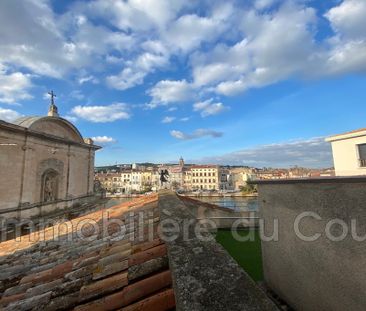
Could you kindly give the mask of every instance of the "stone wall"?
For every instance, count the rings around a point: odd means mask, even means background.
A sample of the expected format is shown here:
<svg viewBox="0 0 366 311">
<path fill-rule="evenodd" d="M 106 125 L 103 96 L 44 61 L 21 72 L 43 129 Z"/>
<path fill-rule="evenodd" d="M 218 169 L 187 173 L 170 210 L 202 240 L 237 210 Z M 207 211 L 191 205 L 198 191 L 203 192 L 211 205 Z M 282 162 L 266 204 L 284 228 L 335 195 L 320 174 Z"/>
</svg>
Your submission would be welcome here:
<svg viewBox="0 0 366 311">
<path fill-rule="evenodd" d="M 171 191 L 160 191 L 159 195 L 160 227 L 161 231 L 166 238 L 170 269 L 172 274 L 177 310 L 197 311 L 202 310 L 231 310 L 272 311 L 279 310 L 276 306 L 233 259 L 204 227 L 199 225 L 195 216 L 190 212 L 190 208 Z"/>
<path fill-rule="evenodd" d="M 366 237 L 366 178 L 335 178 L 331 179 L 270 181 L 259 182 L 260 215 L 266 223 L 262 233 L 269 237 L 273 232 L 275 219 L 278 219 L 278 241 L 262 241 L 263 264 L 265 280 L 268 286 L 278 295 L 296 310 L 340 310 L 364 311 L 366 304 L 366 270 L 365 265 L 366 251 L 365 238 L 361 241 L 356 241 L 351 234 L 352 220 L 357 223 L 357 234 Z M 342 235 L 343 229 L 341 223 L 350 230 L 343 240 L 338 241 L 332 240 Z M 298 232 L 304 236 L 297 234 L 294 227 L 298 227 Z M 338 224 L 330 222 L 335 219 Z M 309 239 L 315 241 L 303 241 Z"/>
</svg>

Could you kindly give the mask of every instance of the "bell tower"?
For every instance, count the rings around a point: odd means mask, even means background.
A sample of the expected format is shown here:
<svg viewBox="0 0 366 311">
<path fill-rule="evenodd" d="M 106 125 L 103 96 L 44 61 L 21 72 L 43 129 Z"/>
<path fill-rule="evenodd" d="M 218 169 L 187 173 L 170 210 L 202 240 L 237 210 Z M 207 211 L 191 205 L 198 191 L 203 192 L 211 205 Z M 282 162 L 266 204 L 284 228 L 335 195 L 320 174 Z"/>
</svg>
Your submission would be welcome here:
<svg viewBox="0 0 366 311">
<path fill-rule="evenodd" d="M 181 157 L 180 156 L 179 162 L 179 166 L 183 168 L 184 166 L 184 159 Z"/>
</svg>

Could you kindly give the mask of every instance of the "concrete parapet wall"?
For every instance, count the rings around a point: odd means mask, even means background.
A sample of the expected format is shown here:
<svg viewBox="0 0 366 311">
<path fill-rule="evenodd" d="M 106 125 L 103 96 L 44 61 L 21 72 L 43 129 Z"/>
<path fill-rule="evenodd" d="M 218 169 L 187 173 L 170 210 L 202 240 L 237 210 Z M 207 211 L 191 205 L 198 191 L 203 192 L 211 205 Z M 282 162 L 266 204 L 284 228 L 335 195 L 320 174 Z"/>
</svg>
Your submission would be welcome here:
<svg viewBox="0 0 366 311">
<path fill-rule="evenodd" d="M 264 221 L 265 225 L 262 231 L 266 236 L 271 236 L 275 227 L 275 221 L 278 220 L 278 241 L 262 241 L 263 268 L 266 283 L 271 289 L 296 310 L 312 311 L 317 310 L 347 310 L 358 311 L 365 310 L 366 300 L 366 178 L 335 178 L 331 179 L 272 181 L 259 182 L 259 192 L 260 214 Z M 356 231 L 358 236 L 364 237 L 362 241 L 355 239 L 352 235 L 352 229 Z"/>
<path fill-rule="evenodd" d="M 203 228 L 196 230 L 198 221 L 194 215 L 190 213 L 190 209 L 171 191 L 161 191 L 159 195 L 160 226 L 163 234 L 170 237 L 166 242 L 168 253 L 170 269 L 172 274 L 177 310 L 197 311 L 202 310 L 250 310 L 254 311 L 279 310 L 274 304 L 224 249 L 215 240 L 212 235 Z M 186 227 L 187 222 L 191 225 Z"/>
<path fill-rule="evenodd" d="M 237 211 L 209 203 L 200 201 L 199 199 L 194 199 L 189 197 L 183 196 L 179 196 L 183 201 L 185 205 L 189 208 L 189 212 L 199 220 L 199 221 L 204 223 L 208 221 L 215 223 L 215 229 L 240 228 L 252 228 L 258 226 L 257 212 L 251 211 Z"/>
</svg>

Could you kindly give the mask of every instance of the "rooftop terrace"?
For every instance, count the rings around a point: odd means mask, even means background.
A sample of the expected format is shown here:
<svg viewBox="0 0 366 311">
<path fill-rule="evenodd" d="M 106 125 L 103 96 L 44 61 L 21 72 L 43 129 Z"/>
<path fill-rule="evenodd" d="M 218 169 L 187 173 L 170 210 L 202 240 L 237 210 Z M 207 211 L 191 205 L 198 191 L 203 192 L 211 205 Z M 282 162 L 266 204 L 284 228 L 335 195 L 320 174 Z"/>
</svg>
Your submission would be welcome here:
<svg viewBox="0 0 366 311">
<path fill-rule="evenodd" d="M 57 225 L 23 236 L 20 241 L 10 240 L 0 244 L 0 309 L 5 310 L 199 310 L 277 310 L 275 305 L 219 244 L 215 242 L 207 228 L 190 212 L 193 202 L 187 205 L 172 192 L 169 191 L 137 199 L 106 209 L 97 211 L 74 219 L 61 226 Z M 172 233 L 170 225 L 174 221 L 179 229 L 175 239 L 169 239 Z M 188 221 L 192 226 L 185 238 L 183 224 Z"/>
</svg>

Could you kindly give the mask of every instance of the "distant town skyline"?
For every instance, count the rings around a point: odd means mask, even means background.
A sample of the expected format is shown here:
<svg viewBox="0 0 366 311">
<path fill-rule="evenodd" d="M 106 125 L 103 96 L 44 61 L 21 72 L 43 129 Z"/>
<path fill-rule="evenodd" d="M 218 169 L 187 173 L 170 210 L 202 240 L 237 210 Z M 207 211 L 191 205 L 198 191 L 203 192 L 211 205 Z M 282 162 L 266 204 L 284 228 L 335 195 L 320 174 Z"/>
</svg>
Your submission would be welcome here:
<svg viewBox="0 0 366 311">
<path fill-rule="evenodd" d="M 138 1 L 106 0 L 84 1 L 30 1 L 2 1 L 0 5 L 0 120 L 11 121 L 24 115 L 46 115 L 50 100 L 47 93 L 52 90 L 56 93 L 55 103 L 61 116 L 76 124 L 84 137 L 93 137 L 96 144 L 101 144 L 104 148 L 96 153 L 96 165 L 106 165 L 118 162 L 145 162 L 167 163 L 175 161 L 181 156 L 188 162 L 255 166 L 287 167 L 295 165 L 307 167 L 329 167 L 333 165 L 330 144 L 324 141 L 327 136 L 365 127 L 366 43 L 366 2 L 359 0 L 306 0 L 208 1 Z"/>
</svg>

